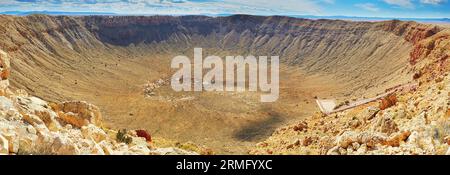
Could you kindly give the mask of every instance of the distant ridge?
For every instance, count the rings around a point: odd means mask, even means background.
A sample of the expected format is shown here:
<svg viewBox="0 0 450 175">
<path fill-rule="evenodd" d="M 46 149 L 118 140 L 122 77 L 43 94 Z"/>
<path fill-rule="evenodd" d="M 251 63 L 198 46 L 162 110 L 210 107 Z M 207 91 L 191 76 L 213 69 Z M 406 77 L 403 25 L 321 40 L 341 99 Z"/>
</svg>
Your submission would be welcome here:
<svg viewBox="0 0 450 175">
<path fill-rule="evenodd" d="M 76 16 L 80 16 L 99 15 L 116 15 L 115 13 L 103 12 L 70 12 L 52 11 L 7 11 L 3 12 L 0 12 L 0 14 L 10 15 L 23 16 L 31 15 L 36 14 L 42 14 L 56 16 L 63 15 Z"/>
<path fill-rule="evenodd" d="M 347 16 L 323 16 L 305 15 L 295 15 L 291 17 L 314 19 L 329 19 L 342 20 L 361 21 L 381 21 L 394 20 L 394 19 L 398 20 L 407 21 L 426 22 L 431 22 L 446 23 L 450 23 L 450 19 L 448 18 L 405 18 L 385 17 L 367 17 Z"/>
<path fill-rule="evenodd" d="M 347 16 L 326 16 L 304 15 L 288 15 L 286 16 L 298 18 L 315 19 L 326 19 L 339 20 L 362 21 L 384 21 L 398 19 L 396 20 L 409 21 L 423 22 L 434 23 L 450 23 L 450 18 L 406 18 L 384 17 L 369 17 Z M 103 15 L 126 16 L 148 16 L 159 15 L 157 14 L 121 14 L 109 12 L 74 12 L 52 11 L 7 11 L 3 12 L 0 12 L 0 14 L 9 15 L 24 16 L 36 14 L 42 14 L 56 16 L 64 15 L 73 16 L 86 16 L 97 15 L 101 16 Z M 207 16 L 217 17 L 232 16 L 237 14 L 200 14 L 198 15 Z M 172 15 L 175 16 L 185 16 L 182 14 Z M 185 14 L 189 16 L 193 14 L 191 14 Z M 254 16 L 259 16 L 258 14 Z"/>
</svg>

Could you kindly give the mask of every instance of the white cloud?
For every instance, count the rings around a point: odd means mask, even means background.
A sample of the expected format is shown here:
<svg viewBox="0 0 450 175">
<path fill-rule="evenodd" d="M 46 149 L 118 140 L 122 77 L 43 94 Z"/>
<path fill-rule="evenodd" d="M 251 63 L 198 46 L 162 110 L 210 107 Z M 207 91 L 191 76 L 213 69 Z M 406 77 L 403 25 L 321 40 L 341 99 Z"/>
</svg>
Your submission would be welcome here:
<svg viewBox="0 0 450 175">
<path fill-rule="evenodd" d="M 418 3 L 434 5 L 438 5 L 446 3 L 449 0 L 416 0 L 418 1 L 410 0 L 382 0 L 385 2 L 391 5 L 393 5 L 405 8 L 414 9 L 415 7 L 414 3 Z"/>
<path fill-rule="evenodd" d="M 399 6 L 405 8 L 409 8 L 411 9 L 415 7 L 413 3 L 412 4 L 412 0 L 385 0 L 383 1 L 391 5 Z"/>
<path fill-rule="evenodd" d="M 448 1 L 446 0 L 420 0 L 420 2 L 424 4 L 428 4 L 437 5 L 442 4 Z"/>
<path fill-rule="evenodd" d="M 219 2 L 218 5 L 221 4 L 225 4 L 227 3 L 233 6 L 238 7 L 243 7 L 246 9 L 251 9 L 255 8 L 260 9 L 264 9 L 268 11 L 276 11 L 285 12 L 288 14 L 316 14 L 320 12 L 320 7 L 317 3 L 316 1 L 310 0 L 283 0 L 282 2 L 278 1 L 270 0 L 224 0 L 223 3 Z"/>
<path fill-rule="evenodd" d="M 324 2 L 330 4 L 334 4 L 335 2 L 335 0 L 321 0 Z"/>
<path fill-rule="evenodd" d="M 375 4 L 369 3 L 364 3 L 360 4 L 355 4 L 356 7 L 364 9 L 370 11 L 374 12 L 378 12 L 380 10 Z"/>
<path fill-rule="evenodd" d="M 318 15 L 321 11 L 320 2 L 334 3 L 334 0 L 283 0 L 283 2 L 271 0 L 0 0 L 0 11 L 11 11 L 15 10 L 34 11 L 46 10 L 53 11 L 85 11 L 112 12 L 130 14 L 212 14 L 235 13 L 263 15 L 269 15 L 276 14 L 283 15 L 306 14 Z"/>
</svg>

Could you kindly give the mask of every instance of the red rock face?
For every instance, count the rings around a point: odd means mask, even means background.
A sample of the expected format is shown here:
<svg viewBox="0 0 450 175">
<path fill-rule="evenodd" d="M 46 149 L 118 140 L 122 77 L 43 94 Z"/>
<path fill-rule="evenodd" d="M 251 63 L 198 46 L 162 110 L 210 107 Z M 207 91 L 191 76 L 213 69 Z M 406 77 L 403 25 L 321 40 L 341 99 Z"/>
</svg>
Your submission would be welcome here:
<svg viewBox="0 0 450 175">
<path fill-rule="evenodd" d="M 151 136 L 146 130 L 136 130 L 136 133 L 138 137 L 142 137 L 146 139 L 147 142 L 151 142 L 152 141 Z"/>
<path fill-rule="evenodd" d="M 429 55 L 431 51 L 425 46 L 421 44 L 416 44 L 413 49 L 410 53 L 410 64 L 412 65 L 416 64 L 419 59 L 423 57 L 425 57 Z"/>
<path fill-rule="evenodd" d="M 3 53 L 3 51 L 0 51 L 0 80 L 7 80 L 10 74 L 10 62 L 8 58 L 7 57 L 6 53 Z"/>
<path fill-rule="evenodd" d="M 417 43 L 422 40 L 431 36 L 439 32 L 439 29 L 436 27 L 429 28 L 419 27 L 412 27 L 409 31 L 407 35 L 405 35 L 405 39 L 413 43 Z"/>
<path fill-rule="evenodd" d="M 450 54 L 449 50 L 450 50 L 450 30 L 445 30 L 424 39 L 415 44 L 413 49 L 410 53 L 410 61 L 409 59 L 411 65 L 415 65 L 420 62 L 424 62 L 426 66 L 420 68 L 420 76 L 414 76 L 414 79 L 419 79 L 429 80 L 434 79 L 438 77 L 444 73 L 450 71 L 450 64 L 448 58 Z"/>
<path fill-rule="evenodd" d="M 438 27 L 434 26 L 430 26 L 422 24 L 393 20 L 394 21 L 389 21 L 385 23 L 384 22 L 383 30 L 392 32 L 397 35 L 399 36 L 403 36 L 405 40 L 414 44 L 418 43 L 420 41 L 436 34 L 442 30 Z"/>
<path fill-rule="evenodd" d="M 447 30 L 438 26 L 407 22 L 395 20 L 383 23 L 382 29 L 393 33 L 398 36 L 402 36 L 407 41 L 413 44 L 413 48 L 410 53 L 409 61 L 411 65 L 415 65 L 422 60 L 429 60 L 433 63 L 440 59 L 440 67 L 427 68 L 425 69 L 445 71 L 445 66 L 448 66 L 447 58 L 449 53 L 444 53 L 449 49 L 450 32 Z M 430 71 L 423 70 L 423 74 Z M 433 66 L 437 66 L 439 64 L 433 64 Z"/>
</svg>

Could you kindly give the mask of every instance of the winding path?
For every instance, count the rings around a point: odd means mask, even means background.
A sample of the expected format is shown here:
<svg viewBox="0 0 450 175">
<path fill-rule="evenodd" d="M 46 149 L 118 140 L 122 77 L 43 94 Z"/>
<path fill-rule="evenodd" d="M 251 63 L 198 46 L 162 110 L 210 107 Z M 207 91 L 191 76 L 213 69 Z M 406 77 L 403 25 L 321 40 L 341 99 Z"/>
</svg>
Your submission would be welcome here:
<svg viewBox="0 0 450 175">
<path fill-rule="evenodd" d="M 347 105 L 342 106 L 336 109 L 335 110 L 336 104 L 335 100 L 323 99 L 316 99 L 316 102 L 321 112 L 327 115 L 334 113 L 343 111 L 357 107 L 383 98 L 398 91 L 409 90 L 413 89 L 417 87 L 417 83 L 410 83 L 403 85 L 389 89 L 384 93 L 372 98 L 369 98 L 356 101 L 352 102 Z"/>
</svg>

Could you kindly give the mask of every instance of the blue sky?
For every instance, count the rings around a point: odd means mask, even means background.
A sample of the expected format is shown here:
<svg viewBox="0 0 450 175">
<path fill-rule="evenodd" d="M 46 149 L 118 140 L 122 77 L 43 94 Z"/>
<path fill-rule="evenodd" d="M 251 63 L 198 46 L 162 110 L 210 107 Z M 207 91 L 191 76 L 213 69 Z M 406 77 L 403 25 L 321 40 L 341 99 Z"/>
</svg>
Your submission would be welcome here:
<svg viewBox="0 0 450 175">
<path fill-rule="evenodd" d="M 184 14 L 243 14 L 266 15 L 306 15 L 329 16 L 341 15 L 346 16 L 377 17 L 416 18 L 450 18 L 450 0 L 345 0 L 0 0 L 0 11 L 57 11 L 80 12 L 111 12 L 121 14 L 169 14 L 173 15 Z"/>
</svg>

